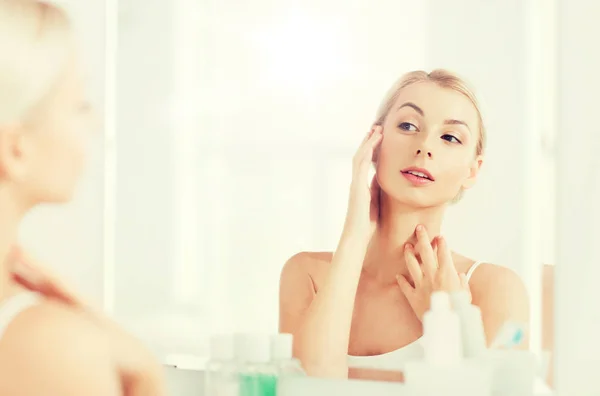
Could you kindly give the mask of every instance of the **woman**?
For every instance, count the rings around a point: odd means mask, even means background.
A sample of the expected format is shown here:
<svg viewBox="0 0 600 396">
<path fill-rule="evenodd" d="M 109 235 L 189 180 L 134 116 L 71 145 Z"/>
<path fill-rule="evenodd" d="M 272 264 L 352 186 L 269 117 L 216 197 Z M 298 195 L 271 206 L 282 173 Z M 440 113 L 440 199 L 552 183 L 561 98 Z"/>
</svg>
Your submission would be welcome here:
<svg viewBox="0 0 600 396">
<path fill-rule="evenodd" d="M 335 253 L 305 252 L 293 256 L 282 269 L 280 285 L 280 331 L 293 333 L 295 337 L 294 353 L 312 375 L 344 377 L 348 375 L 348 365 L 400 371 L 404 362 L 422 355 L 418 341 L 422 334 L 422 318 L 428 307 L 432 290 L 452 291 L 461 288 L 470 288 L 473 302 L 481 308 L 487 340 L 491 341 L 503 323 L 509 319 L 527 323 L 529 314 L 527 293 L 521 280 L 508 268 L 476 262 L 450 250 L 440 231 L 445 211 L 464 191 L 474 185 L 483 160 L 485 132 L 480 111 L 474 95 L 460 78 L 444 70 L 436 70 L 430 73 L 419 71 L 406 74 L 394 85 L 380 107 L 373 127 L 360 146 L 353 159 L 353 176 L 346 219 L 340 240 Z M 373 161 L 377 174 L 369 187 L 368 172 Z M 361 371 L 349 371 L 351 376 L 362 376 Z"/>
<path fill-rule="evenodd" d="M 99 395 L 163 395 L 164 387 L 160 367 L 148 351 L 109 320 L 95 313 L 15 246 L 18 226 L 24 215 L 39 203 L 64 202 L 70 199 L 82 167 L 85 132 L 91 127 L 91 114 L 84 100 L 82 76 L 72 30 L 64 13 L 55 6 L 34 0 L 0 0 L 0 395 Z"/>
</svg>

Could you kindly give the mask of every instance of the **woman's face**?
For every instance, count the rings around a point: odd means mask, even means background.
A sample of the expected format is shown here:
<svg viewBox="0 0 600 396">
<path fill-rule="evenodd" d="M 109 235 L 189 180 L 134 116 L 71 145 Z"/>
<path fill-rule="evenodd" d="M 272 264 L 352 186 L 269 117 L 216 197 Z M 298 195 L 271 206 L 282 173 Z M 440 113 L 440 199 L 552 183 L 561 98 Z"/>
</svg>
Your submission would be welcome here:
<svg viewBox="0 0 600 396">
<path fill-rule="evenodd" d="M 81 70 L 74 56 L 48 94 L 37 107 L 25 124 L 11 130 L 0 131 L 0 143 L 4 143 L 4 149 L 0 150 L 0 177 L 7 178 L 21 199 L 30 205 L 43 202 L 62 202 L 70 199 L 82 170 L 84 162 L 86 137 L 91 125 L 91 113 L 85 101 Z"/>
<path fill-rule="evenodd" d="M 474 106 L 467 97 L 456 91 L 441 87 L 432 82 L 423 82 L 410 85 L 402 90 L 383 124 L 383 139 L 377 155 L 377 177 L 382 190 L 395 200 L 405 204 L 417 207 L 429 207 L 442 205 L 451 202 L 461 190 L 472 186 L 482 162 L 481 156 L 476 156 L 476 145 L 480 138 L 478 115 Z"/>
</svg>

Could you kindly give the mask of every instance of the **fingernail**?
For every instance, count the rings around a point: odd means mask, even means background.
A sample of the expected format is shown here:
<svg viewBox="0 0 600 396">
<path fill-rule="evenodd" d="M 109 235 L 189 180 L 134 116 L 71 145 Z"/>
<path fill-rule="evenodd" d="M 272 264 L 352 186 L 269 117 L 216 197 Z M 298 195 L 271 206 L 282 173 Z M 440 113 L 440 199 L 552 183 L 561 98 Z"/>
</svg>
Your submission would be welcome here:
<svg viewBox="0 0 600 396">
<path fill-rule="evenodd" d="M 421 232 L 423 230 L 423 226 L 419 224 L 418 226 L 417 224 L 416 230 L 417 232 Z"/>
<path fill-rule="evenodd" d="M 406 251 L 410 251 L 410 250 L 412 247 L 413 246 L 409 243 L 406 243 L 404 246 L 404 250 Z"/>
</svg>

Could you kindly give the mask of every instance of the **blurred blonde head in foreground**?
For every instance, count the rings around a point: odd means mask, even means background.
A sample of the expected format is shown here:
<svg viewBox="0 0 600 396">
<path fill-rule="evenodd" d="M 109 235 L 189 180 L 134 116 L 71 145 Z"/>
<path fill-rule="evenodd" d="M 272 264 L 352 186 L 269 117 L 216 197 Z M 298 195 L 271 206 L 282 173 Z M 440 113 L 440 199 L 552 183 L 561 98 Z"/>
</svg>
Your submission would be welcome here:
<svg viewBox="0 0 600 396">
<path fill-rule="evenodd" d="M 66 201 L 71 197 L 83 165 L 85 135 L 90 126 L 89 109 L 85 101 L 81 69 L 70 22 L 62 10 L 48 3 L 26 0 L 0 0 L 0 194 L 4 201 L 10 201 L 17 213 L 22 213 L 37 203 Z"/>
</svg>

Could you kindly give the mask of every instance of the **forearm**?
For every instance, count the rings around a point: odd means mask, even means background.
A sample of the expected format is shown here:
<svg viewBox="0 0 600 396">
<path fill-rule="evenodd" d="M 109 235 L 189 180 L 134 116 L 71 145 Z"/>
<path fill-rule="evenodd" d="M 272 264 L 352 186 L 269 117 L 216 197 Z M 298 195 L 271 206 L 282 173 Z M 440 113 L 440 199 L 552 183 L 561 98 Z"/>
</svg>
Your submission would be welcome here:
<svg viewBox="0 0 600 396">
<path fill-rule="evenodd" d="M 368 242 L 363 238 L 351 235 L 344 235 L 341 239 L 332 260 L 328 276 L 319 290 L 307 311 L 302 326 L 296 335 L 295 349 L 296 355 L 302 362 L 308 373 L 312 375 L 332 377 L 347 377 L 347 356 L 355 297 Z"/>
</svg>

